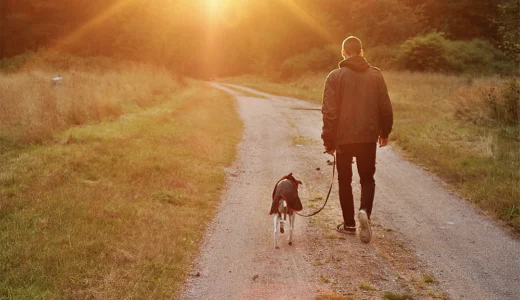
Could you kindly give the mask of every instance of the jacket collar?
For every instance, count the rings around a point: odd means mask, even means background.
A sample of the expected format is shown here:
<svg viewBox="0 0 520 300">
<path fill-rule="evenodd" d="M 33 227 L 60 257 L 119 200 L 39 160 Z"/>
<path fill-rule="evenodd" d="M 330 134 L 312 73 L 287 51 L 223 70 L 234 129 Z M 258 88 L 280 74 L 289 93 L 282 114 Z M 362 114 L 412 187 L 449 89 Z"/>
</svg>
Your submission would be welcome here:
<svg viewBox="0 0 520 300">
<path fill-rule="evenodd" d="M 362 72 L 370 68 L 371 66 L 364 57 L 360 56 L 353 56 L 344 60 L 339 63 L 339 67 L 346 67 L 354 71 Z"/>
</svg>

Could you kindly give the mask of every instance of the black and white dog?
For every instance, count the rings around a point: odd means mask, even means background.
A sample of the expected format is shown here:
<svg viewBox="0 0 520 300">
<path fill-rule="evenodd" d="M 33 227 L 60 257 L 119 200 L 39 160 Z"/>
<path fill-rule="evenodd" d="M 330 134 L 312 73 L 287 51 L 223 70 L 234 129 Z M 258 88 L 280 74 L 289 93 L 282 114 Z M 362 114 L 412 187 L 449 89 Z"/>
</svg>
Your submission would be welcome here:
<svg viewBox="0 0 520 300">
<path fill-rule="evenodd" d="M 292 236 L 294 228 L 295 212 L 301 211 L 303 209 L 301 201 L 298 195 L 298 187 L 302 182 L 294 178 L 291 172 L 280 179 L 275 186 L 272 195 L 272 204 L 270 214 L 274 216 L 274 244 L 276 249 L 278 249 L 278 225 L 279 223 L 281 233 L 284 233 L 284 224 L 286 223 L 287 215 L 289 215 L 290 227 L 289 245 L 292 245 Z"/>
</svg>

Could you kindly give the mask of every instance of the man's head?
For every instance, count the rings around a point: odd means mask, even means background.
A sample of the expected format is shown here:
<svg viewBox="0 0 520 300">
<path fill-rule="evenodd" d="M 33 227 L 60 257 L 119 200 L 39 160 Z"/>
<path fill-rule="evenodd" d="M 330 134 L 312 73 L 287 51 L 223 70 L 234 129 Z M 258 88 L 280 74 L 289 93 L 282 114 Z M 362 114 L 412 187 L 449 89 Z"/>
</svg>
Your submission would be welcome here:
<svg viewBox="0 0 520 300">
<path fill-rule="evenodd" d="M 363 50 L 362 43 L 360 39 L 354 36 L 349 36 L 343 41 L 342 48 L 342 54 L 345 59 L 349 57 L 356 56 L 363 56 Z"/>
</svg>

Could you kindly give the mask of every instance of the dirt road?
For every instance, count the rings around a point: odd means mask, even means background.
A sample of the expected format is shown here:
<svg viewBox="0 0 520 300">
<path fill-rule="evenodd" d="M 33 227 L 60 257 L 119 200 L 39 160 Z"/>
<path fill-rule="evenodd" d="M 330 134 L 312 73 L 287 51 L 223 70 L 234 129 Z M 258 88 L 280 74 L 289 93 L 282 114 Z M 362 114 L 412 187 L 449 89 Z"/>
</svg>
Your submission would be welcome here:
<svg viewBox="0 0 520 300">
<path fill-rule="evenodd" d="M 378 149 L 376 182 L 377 186 L 373 218 L 373 241 L 369 244 L 362 244 L 357 237 L 343 235 L 332 230 L 341 220 L 336 186 L 326 209 L 316 217 L 305 219 L 297 216 L 293 247 L 287 244 L 288 233 L 280 236 L 281 246 L 279 250 L 274 250 L 272 217 L 268 215 L 273 185 L 283 175 L 291 171 L 305 183 L 300 193 L 306 211 L 310 212 L 321 205 L 326 192 L 331 170 L 320 144 L 321 114 L 317 111 L 294 108 L 317 108 L 309 103 L 289 98 L 278 97 L 245 88 L 246 93 L 236 92 L 237 86 L 212 84 L 217 87 L 236 96 L 238 110 L 244 120 L 245 131 L 236 162 L 228 171 L 228 182 L 217 217 L 208 229 L 201 252 L 182 295 L 182 299 L 313 299 L 319 296 L 344 296 L 348 299 L 380 299 L 385 295 L 411 296 L 415 299 L 518 299 L 520 292 L 520 241 L 511 238 L 490 219 L 471 206 L 448 191 L 438 179 L 412 164 L 405 161 L 390 147 Z M 354 191 L 359 199 L 359 186 L 355 177 Z"/>
</svg>

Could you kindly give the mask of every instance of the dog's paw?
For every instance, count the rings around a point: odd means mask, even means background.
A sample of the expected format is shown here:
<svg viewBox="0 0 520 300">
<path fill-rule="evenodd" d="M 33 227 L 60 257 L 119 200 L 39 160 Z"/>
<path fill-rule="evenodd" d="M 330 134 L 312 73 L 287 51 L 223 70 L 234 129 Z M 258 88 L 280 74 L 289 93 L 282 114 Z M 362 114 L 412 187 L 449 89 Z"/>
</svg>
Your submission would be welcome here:
<svg viewBox="0 0 520 300">
<path fill-rule="evenodd" d="M 280 233 L 284 234 L 282 233 L 284 233 L 284 228 L 280 228 Z"/>
<path fill-rule="evenodd" d="M 291 242 L 288 243 L 291 247 L 293 243 Z"/>
</svg>

